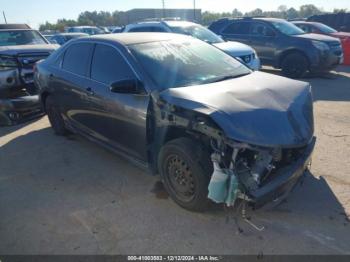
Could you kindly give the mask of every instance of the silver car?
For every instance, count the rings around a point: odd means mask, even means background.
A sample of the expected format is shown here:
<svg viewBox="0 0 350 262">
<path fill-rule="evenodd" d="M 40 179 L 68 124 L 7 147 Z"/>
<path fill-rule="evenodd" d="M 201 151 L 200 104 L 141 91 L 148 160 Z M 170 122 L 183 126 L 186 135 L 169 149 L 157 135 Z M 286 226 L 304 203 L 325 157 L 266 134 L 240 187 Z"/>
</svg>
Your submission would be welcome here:
<svg viewBox="0 0 350 262">
<path fill-rule="evenodd" d="M 162 20 L 158 21 L 148 21 L 131 24 L 126 26 L 123 32 L 161 32 L 176 33 L 188 35 L 192 36 L 215 46 L 226 53 L 242 62 L 255 71 L 260 70 L 261 66 L 260 60 L 256 53 L 254 49 L 247 45 L 242 43 L 230 41 L 225 41 L 220 37 L 208 29 L 198 24 L 186 21 L 168 20 Z"/>
</svg>

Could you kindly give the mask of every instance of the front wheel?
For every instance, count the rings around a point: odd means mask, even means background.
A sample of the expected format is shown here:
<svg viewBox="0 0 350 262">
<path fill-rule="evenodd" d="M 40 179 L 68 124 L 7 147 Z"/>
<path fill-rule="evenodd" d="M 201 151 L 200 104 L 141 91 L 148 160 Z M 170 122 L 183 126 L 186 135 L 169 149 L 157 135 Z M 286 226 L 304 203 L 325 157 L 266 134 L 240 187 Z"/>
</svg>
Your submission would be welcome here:
<svg viewBox="0 0 350 262">
<path fill-rule="evenodd" d="M 168 142 L 161 150 L 158 162 L 159 170 L 166 189 L 170 196 L 177 204 L 186 209 L 193 211 L 204 211 L 207 207 L 209 203 L 208 197 L 208 188 L 210 177 L 213 171 L 212 168 L 212 164 L 208 152 L 196 144 L 193 140 L 186 138 L 181 138 Z"/>
<path fill-rule="evenodd" d="M 306 73 L 308 69 L 308 62 L 304 55 L 297 53 L 291 53 L 286 56 L 283 60 L 281 64 L 282 73 L 286 76 L 292 78 L 299 78 L 303 77 Z"/>
</svg>

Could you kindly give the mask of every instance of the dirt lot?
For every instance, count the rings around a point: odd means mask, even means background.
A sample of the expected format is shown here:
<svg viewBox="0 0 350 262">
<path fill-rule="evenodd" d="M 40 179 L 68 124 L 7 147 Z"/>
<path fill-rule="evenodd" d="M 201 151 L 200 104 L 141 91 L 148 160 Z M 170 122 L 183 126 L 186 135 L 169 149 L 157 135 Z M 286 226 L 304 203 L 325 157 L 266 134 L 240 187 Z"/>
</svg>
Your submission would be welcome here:
<svg viewBox="0 0 350 262">
<path fill-rule="evenodd" d="M 281 206 L 273 210 L 261 210 L 249 213 L 255 223 L 266 227 L 263 232 L 258 232 L 243 221 L 238 221 L 244 232 L 238 235 L 233 212 L 228 213 L 220 209 L 215 209 L 203 214 L 192 213 L 179 208 L 161 191 L 156 194 L 152 190 L 159 178 L 150 176 L 122 159 L 78 136 L 67 138 L 55 136 L 50 128 L 46 117 L 25 125 L 0 129 L 0 254 L 199 254 L 350 254 L 350 124 L 350 68 L 341 67 L 330 75 L 304 79 L 311 82 L 314 89 L 316 132 L 318 142 L 311 171 L 303 182 Z"/>
</svg>

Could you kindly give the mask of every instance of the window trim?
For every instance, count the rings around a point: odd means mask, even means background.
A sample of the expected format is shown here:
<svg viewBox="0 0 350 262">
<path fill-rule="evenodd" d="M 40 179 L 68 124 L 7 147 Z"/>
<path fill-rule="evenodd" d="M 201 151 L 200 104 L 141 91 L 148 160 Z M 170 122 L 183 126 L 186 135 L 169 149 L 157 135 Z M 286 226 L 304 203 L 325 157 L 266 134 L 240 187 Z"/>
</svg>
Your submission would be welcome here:
<svg viewBox="0 0 350 262">
<path fill-rule="evenodd" d="M 90 58 L 89 68 L 87 77 L 91 80 L 109 87 L 109 85 L 105 83 L 95 79 L 93 79 L 91 74 L 92 72 L 92 65 L 95 52 L 97 44 L 98 45 L 102 45 L 106 46 L 111 47 L 113 48 L 113 46 L 105 43 L 94 43 L 92 54 Z M 129 67 L 135 78 L 135 80 L 141 81 L 139 78 L 137 74 L 133 69 L 131 65 L 123 55 L 121 51 L 115 47 L 114 49 L 116 49 L 118 50 L 117 54 L 118 53 L 124 61 Z"/>
<path fill-rule="evenodd" d="M 270 36 L 256 35 L 252 34 L 252 26 L 250 27 L 249 34 L 250 36 L 254 36 L 270 38 L 276 37 L 278 33 L 272 26 L 267 23 L 259 21 L 252 21 L 252 25 L 254 25 L 254 23 L 260 24 L 270 29 L 274 34 L 274 36 Z"/>
<path fill-rule="evenodd" d="M 250 31 L 251 29 L 249 26 L 249 30 L 248 34 L 244 34 L 230 33 L 224 33 L 225 30 L 230 26 L 234 24 L 240 23 L 244 23 L 251 24 L 252 21 L 234 21 L 228 24 L 221 30 L 220 34 L 223 35 L 237 35 L 241 36 L 250 35 Z"/>
<path fill-rule="evenodd" d="M 81 75 L 74 72 L 72 72 L 68 70 L 64 69 L 63 65 L 65 60 L 66 52 L 67 54 L 68 49 L 74 45 L 80 44 L 83 43 L 87 43 L 92 45 L 92 50 L 94 50 L 94 48 L 93 43 L 89 42 L 75 42 L 66 47 L 66 48 L 63 53 L 63 57 L 61 62 L 60 65 L 60 69 L 64 71 L 79 77 L 87 78 L 88 76 L 90 65 L 91 64 L 92 52 L 90 52 L 88 60 L 88 65 L 85 73 L 83 74 L 85 75 Z"/>
</svg>

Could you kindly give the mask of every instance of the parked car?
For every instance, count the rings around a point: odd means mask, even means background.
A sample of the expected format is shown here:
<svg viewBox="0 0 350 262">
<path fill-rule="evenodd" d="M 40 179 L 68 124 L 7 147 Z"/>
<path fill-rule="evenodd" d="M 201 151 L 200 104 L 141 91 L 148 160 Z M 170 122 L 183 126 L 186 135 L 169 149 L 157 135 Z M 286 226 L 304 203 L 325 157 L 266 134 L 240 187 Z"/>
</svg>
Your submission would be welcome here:
<svg viewBox="0 0 350 262">
<path fill-rule="evenodd" d="M 74 39 L 82 37 L 90 36 L 88 34 L 82 33 L 59 33 L 61 34 L 57 34 L 51 37 L 51 41 L 55 41 L 57 44 L 62 45 L 71 40 Z"/>
<path fill-rule="evenodd" d="M 113 33 L 119 33 L 123 32 L 124 28 L 125 27 L 115 27 L 112 32 Z"/>
<path fill-rule="evenodd" d="M 48 42 L 54 44 L 58 44 L 56 42 L 52 40 L 52 37 L 55 35 L 44 35 L 43 33 L 43 35 Z"/>
<path fill-rule="evenodd" d="M 198 24 L 190 22 L 185 21 L 171 20 L 162 20 L 160 21 L 153 21 L 141 22 L 127 25 L 123 31 L 123 33 L 134 32 L 163 32 L 183 34 L 192 36 L 213 45 L 218 48 L 230 55 L 238 59 L 244 63 L 249 67 L 254 70 L 260 70 L 261 66 L 260 61 L 254 49 L 247 45 L 237 42 L 229 41 L 225 41 L 221 38 L 206 28 Z"/>
<path fill-rule="evenodd" d="M 38 60 L 44 59 L 59 46 L 50 44 L 38 31 L 31 29 L 28 25 L 22 24 L 0 24 L 0 125 L 11 125 L 42 114 L 38 93 L 33 83 L 33 67 Z"/>
<path fill-rule="evenodd" d="M 331 27 L 328 26 L 324 24 L 317 22 L 298 21 L 294 21 L 293 23 L 304 31 L 308 33 L 313 33 L 327 35 L 338 38 L 341 41 L 343 49 L 344 55 L 344 64 L 346 64 L 350 65 L 350 33 L 348 32 L 339 32 Z"/>
<path fill-rule="evenodd" d="M 314 15 L 308 18 L 307 21 L 314 22 L 319 22 L 329 26 L 336 29 L 336 30 L 341 31 L 350 32 L 350 12 L 346 12 L 348 13 L 331 13 L 319 15 Z"/>
<path fill-rule="evenodd" d="M 105 34 L 105 31 L 97 27 L 93 26 L 76 26 L 74 27 L 69 27 L 67 30 L 68 33 L 85 33 L 89 35 L 92 35 Z"/>
<path fill-rule="evenodd" d="M 293 24 L 282 19 L 270 18 L 244 18 L 240 19 L 223 19 L 211 24 L 209 28 L 227 40 L 236 40 L 247 44 L 253 47 L 257 52 L 261 60 L 263 65 L 269 65 L 281 69 L 283 74 L 288 77 L 297 78 L 304 76 L 307 71 L 328 71 L 333 69 L 343 62 L 343 52 L 341 44 L 339 40 L 332 37 L 315 34 L 308 34 Z"/>
<path fill-rule="evenodd" d="M 274 75 L 251 70 L 235 59 L 213 46 L 192 37 L 177 34 L 151 33 L 131 33 L 89 37 L 72 40 L 44 61 L 38 63 L 34 81 L 40 90 L 41 101 L 56 134 L 65 135 L 69 131 L 76 132 L 116 152 L 140 166 L 150 169 L 153 174 L 160 174 L 166 188 L 173 200 L 181 206 L 190 210 L 204 210 L 208 203 L 208 185 L 213 173 L 213 163 L 217 172 L 230 173 L 232 178 L 240 179 L 237 197 L 242 197 L 256 207 L 284 198 L 302 176 L 309 162 L 315 144 L 311 88 L 309 84 Z"/>
</svg>

